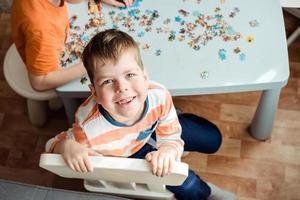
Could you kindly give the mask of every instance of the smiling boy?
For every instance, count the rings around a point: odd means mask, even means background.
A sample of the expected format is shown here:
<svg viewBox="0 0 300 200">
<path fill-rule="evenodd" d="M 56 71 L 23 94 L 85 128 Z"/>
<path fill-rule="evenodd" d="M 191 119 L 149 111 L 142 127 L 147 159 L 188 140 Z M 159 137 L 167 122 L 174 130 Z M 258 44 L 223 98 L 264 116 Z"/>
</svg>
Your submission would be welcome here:
<svg viewBox="0 0 300 200">
<path fill-rule="evenodd" d="M 110 29 L 99 33 L 91 40 L 84 50 L 82 58 L 91 81 L 90 87 L 92 94 L 79 108 L 75 117 L 75 122 L 72 128 L 58 135 L 47 142 L 46 152 L 61 153 L 66 162 L 73 170 L 83 172 L 92 171 L 93 167 L 88 159 L 88 155 L 103 156 L 114 156 L 138 158 L 145 158 L 152 167 L 153 174 L 161 177 L 171 173 L 175 161 L 180 161 L 184 145 L 181 135 L 182 129 L 173 104 L 171 95 L 165 87 L 157 83 L 149 81 L 148 76 L 143 66 L 138 47 L 132 37 L 125 33 L 114 29 Z M 234 200 L 235 196 L 212 185 L 207 184 L 197 175 L 189 169 L 188 177 L 181 186 L 166 186 L 170 191 L 174 193 L 177 199 L 184 200 L 194 200 L 211 199 Z M 219 132 L 216 127 L 209 125 L 211 137 L 217 136 L 217 144 L 207 145 L 219 147 L 221 141 Z M 193 131 L 195 120 L 183 120 L 188 133 Z M 152 137 L 157 141 L 155 146 L 148 144 Z M 201 125 L 199 129 L 195 133 L 201 133 Z"/>
</svg>

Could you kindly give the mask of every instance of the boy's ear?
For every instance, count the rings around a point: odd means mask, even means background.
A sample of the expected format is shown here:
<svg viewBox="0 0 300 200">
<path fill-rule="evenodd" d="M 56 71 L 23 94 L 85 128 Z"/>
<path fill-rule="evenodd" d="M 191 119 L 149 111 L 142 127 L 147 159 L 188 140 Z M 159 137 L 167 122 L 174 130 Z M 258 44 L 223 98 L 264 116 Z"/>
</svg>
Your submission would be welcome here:
<svg viewBox="0 0 300 200">
<path fill-rule="evenodd" d="M 95 86 L 94 88 L 93 84 L 89 84 L 89 87 L 91 92 L 93 96 L 98 96 L 96 95 Z"/>
</svg>

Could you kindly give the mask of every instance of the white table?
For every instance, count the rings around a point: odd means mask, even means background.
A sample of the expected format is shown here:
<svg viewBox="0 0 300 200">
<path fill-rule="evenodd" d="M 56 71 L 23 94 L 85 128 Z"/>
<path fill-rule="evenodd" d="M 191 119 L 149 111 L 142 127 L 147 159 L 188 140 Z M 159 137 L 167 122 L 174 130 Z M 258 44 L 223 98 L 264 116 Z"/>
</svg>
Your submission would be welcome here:
<svg viewBox="0 0 300 200">
<path fill-rule="evenodd" d="M 103 8 L 106 25 L 97 29 L 102 30 L 115 26 L 109 16 L 119 16 L 118 23 L 118 28 L 127 32 L 139 42 L 143 61 L 149 73 L 150 79 L 164 84 L 174 96 L 243 92 L 261 90 L 262 95 L 250 128 L 251 135 L 257 139 L 264 140 L 270 137 L 281 88 L 286 84 L 289 76 L 288 57 L 284 24 L 280 0 L 253 0 L 249 1 L 241 0 L 204 0 L 200 1 L 194 0 L 165 0 L 161 2 L 149 0 L 138 2 L 139 6 L 122 10 L 107 6 Z M 57 93 L 64 101 L 70 123 L 73 119 L 74 113 L 74 98 L 85 97 L 90 94 L 87 84 L 81 84 L 79 79 L 57 88 Z M 70 15 L 79 14 L 77 22 L 82 27 L 88 19 L 86 3 L 69 6 Z M 147 16 L 153 15 L 155 9 L 160 16 L 152 21 L 151 32 L 145 31 L 145 26 L 138 26 L 142 15 Z M 135 31 L 130 31 L 122 25 L 124 16 L 128 16 L 127 11 L 131 11 Z M 188 33 L 186 29 L 188 22 L 190 27 L 197 23 L 197 27 Z M 191 34 L 196 38 L 194 46 L 190 46 Z M 204 46 L 205 37 L 212 37 Z M 157 30 L 165 30 L 158 34 Z M 145 48 L 148 44 L 151 47 Z M 180 29 L 185 28 L 185 32 Z"/>
</svg>

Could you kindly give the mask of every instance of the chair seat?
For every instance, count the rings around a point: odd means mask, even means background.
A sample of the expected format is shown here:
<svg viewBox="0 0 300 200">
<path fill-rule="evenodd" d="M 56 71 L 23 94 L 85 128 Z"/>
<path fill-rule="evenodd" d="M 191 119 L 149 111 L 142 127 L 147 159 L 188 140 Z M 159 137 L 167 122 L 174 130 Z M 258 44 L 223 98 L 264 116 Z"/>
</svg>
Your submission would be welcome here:
<svg viewBox="0 0 300 200">
<path fill-rule="evenodd" d="M 38 92 L 33 89 L 30 84 L 26 67 L 17 50 L 14 44 L 12 45 L 11 45 L 7 52 L 5 56 L 4 65 L 4 75 L 6 80 L 9 85 L 15 92 L 24 97 L 28 99 L 36 100 L 40 100 L 40 101 L 52 99 L 57 97 L 55 90 L 50 90 L 43 92 Z"/>
<path fill-rule="evenodd" d="M 28 115 L 31 122 L 34 126 L 40 127 L 44 125 L 47 119 L 47 100 L 53 99 L 57 97 L 55 90 L 50 90 L 43 92 L 37 92 L 32 88 L 28 77 L 28 73 L 26 67 L 17 50 L 13 43 L 8 50 L 5 56 L 3 69 L 5 78 L 10 87 L 17 93 L 21 96 L 27 98 L 27 103 Z"/>
</svg>

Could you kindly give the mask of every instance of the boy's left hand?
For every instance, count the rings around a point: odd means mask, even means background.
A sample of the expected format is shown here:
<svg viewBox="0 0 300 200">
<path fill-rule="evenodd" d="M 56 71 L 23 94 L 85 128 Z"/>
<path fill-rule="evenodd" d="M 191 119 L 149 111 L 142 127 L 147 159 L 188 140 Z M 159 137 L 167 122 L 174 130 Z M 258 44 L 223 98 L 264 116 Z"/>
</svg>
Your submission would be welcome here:
<svg viewBox="0 0 300 200">
<path fill-rule="evenodd" d="M 162 146 L 156 151 L 150 152 L 145 156 L 146 160 L 152 164 L 152 172 L 157 176 L 163 177 L 164 176 L 171 173 L 171 172 L 173 168 L 177 152 L 175 148 L 171 146 Z"/>
</svg>

